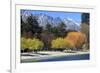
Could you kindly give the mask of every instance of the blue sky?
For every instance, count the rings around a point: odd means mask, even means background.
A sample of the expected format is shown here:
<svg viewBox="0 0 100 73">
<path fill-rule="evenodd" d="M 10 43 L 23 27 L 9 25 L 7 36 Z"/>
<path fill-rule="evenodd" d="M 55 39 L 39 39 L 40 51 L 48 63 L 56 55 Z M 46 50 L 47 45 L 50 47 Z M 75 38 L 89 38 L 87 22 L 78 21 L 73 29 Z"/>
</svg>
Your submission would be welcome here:
<svg viewBox="0 0 100 73">
<path fill-rule="evenodd" d="M 36 10 L 25 10 L 23 11 L 28 11 L 33 14 L 40 14 L 41 13 L 46 14 L 53 17 L 53 18 L 60 17 L 61 19 L 65 18 L 69 18 L 79 23 L 81 22 L 81 13 L 75 12 L 58 12 L 54 11 L 56 12 L 52 11 L 48 11 Z"/>
</svg>

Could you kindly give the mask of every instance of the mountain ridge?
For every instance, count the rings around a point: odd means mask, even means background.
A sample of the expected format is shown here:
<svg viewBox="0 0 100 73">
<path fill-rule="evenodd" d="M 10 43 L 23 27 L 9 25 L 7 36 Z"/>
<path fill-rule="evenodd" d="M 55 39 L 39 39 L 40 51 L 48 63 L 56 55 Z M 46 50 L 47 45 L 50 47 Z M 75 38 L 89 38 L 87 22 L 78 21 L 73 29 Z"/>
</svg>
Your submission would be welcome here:
<svg viewBox="0 0 100 73">
<path fill-rule="evenodd" d="M 66 17 L 67 18 L 62 19 L 59 17 L 53 18 L 53 17 L 46 14 L 45 14 L 39 13 L 41 14 L 31 14 L 37 18 L 37 23 L 38 21 L 39 25 L 45 27 L 45 25 L 49 24 L 53 26 L 56 26 L 63 22 L 66 26 L 66 30 L 71 30 L 80 31 L 80 24 L 75 21 L 71 19 Z M 23 13 L 22 15 L 22 19 L 26 24 L 26 21 L 29 15 L 30 17 L 31 13 Z"/>
</svg>

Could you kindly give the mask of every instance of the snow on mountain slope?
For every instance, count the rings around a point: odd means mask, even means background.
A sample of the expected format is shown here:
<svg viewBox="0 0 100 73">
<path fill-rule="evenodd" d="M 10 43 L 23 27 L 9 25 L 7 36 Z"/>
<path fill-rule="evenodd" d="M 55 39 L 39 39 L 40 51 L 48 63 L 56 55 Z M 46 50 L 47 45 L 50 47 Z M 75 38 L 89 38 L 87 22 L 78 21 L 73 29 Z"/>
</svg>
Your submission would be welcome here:
<svg viewBox="0 0 100 73">
<path fill-rule="evenodd" d="M 66 30 L 72 30 L 79 31 L 80 29 L 80 24 L 73 20 L 69 18 L 66 18 L 62 19 L 58 17 L 54 18 L 51 16 L 44 14 L 40 13 L 42 14 L 34 14 L 32 15 L 36 17 L 39 24 L 39 25 L 44 27 L 48 24 L 53 25 L 51 26 L 56 26 L 60 24 L 62 21 L 66 26 Z M 25 23 L 26 21 L 29 15 L 30 17 L 31 13 L 29 12 L 24 12 L 22 15 L 22 19 Z"/>
</svg>

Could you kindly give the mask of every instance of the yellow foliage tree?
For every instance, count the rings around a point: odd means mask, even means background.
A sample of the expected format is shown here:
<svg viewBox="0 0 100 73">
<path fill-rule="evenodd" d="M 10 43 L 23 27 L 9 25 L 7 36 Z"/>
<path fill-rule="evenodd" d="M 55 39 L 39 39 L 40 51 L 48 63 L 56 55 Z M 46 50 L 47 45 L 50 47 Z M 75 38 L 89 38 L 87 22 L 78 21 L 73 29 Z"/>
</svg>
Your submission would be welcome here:
<svg viewBox="0 0 100 73">
<path fill-rule="evenodd" d="M 27 39 L 23 37 L 21 39 L 21 49 L 23 50 L 27 48 L 28 48 L 28 46 Z"/>
<path fill-rule="evenodd" d="M 43 42 L 38 39 L 34 38 L 33 39 L 29 38 L 28 39 L 24 38 L 21 38 L 21 49 L 25 49 L 26 48 L 32 50 L 38 50 L 42 48 L 43 48 L 44 45 Z"/>
<path fill-rule="evenodd" d="M 43 48 L 44 45 L 43 42 L 38 39 L 33 38 L 31 42 L 31 49 L 36 50 Z"/>
<path fill-rule="evenodd" d="M 58 38 L 54 40 L 52 40 L 51 45 L 52 48 L 65 48 L 66 47 L 66 43 L 65 43 L 63 38 Z"/>
</svg>

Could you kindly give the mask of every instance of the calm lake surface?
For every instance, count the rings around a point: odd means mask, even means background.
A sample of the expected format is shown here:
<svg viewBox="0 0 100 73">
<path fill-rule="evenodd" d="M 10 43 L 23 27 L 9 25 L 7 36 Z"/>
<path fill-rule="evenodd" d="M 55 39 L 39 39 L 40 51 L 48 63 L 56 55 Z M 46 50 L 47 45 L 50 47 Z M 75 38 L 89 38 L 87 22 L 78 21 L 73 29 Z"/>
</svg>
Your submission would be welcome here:
<svg viewBox="0 0 100 73">
<path fill-rule="evenodd" d="M 59 61 L 68 61 L 81 60 L 89 60 L 90 58 L 90 54 L 83 54 L 79 55 L 70 55 L 64 56 L 54 57 L 43 59 L 42 58 L 39 60 L 35 62 L 46 62 Z M 33 62 L 33 60 L 31 59 L 26 59 L 28 60 L 23 60 L 20 62 L 25 63 Z"/>
<path fill-rule="evenodd" d="M 41 60 L 40 62 L 55 61 L 65 61 L 78 60 L 89 60 L 90 59 L 90 55 L 88 54 L 84 54 L 80 55 L 74 55 L 64 56 L 58 57 L 47 59 Z"/>
</svg>

